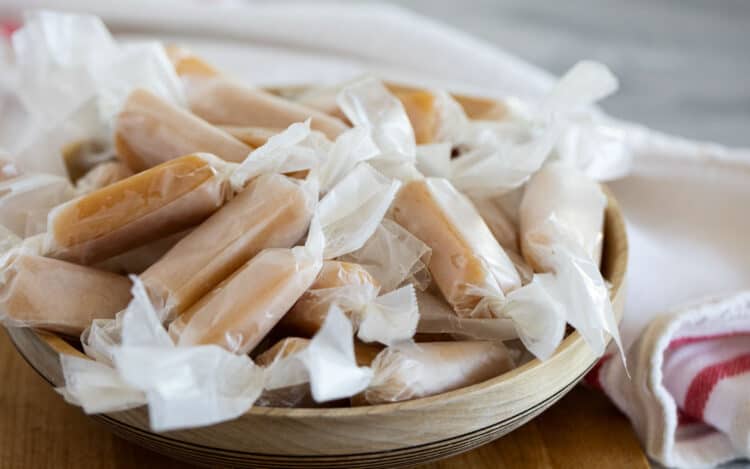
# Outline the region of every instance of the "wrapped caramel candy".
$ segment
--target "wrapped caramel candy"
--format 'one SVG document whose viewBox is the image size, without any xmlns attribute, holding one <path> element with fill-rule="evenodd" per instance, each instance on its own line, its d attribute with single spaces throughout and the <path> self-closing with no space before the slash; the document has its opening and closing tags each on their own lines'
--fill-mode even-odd
<svg viewBox="0 0 750 469">
<path fill-rule="evenodd" d="M 433 249 L 429 265 L 430 273 L 446 299 L 459 315 L 490 317 L 497 314 L 505 293 L 521 286 L 521 280 L 514 266 L 469 200 L 444 179 L 430 178 L 410 182 L 402 188 L 393 204 L 393 219 Z"/>
<path fill-rule="evenodd" d="M 270 174 L 257 177 L 233 199 L 179 242 L 159 260 L 140 276 L 152 298 L 168 317 L 181 313 L 263 249 L 291 247 L 305 235 L 317 198 L 317 191 L 315 185 L 275 174 Z"/>
<path fill-rule="evenodd" d="M 293 334 L 305 337 L 311 337 L 319 330 L 323 323 L 332 302 L 347 293 L 339 291 L 338 295 L 330 289 L 348 286 L 367 286 L 373 299 L 379 290 L 379 285 L 367 271 L 360 265 L 346 262 L 334 261 L 326 261 L 316 279 L 307 292 L 301 297 L 290 311 L 285 315 L 280 324 L 283 329 Z"/>
<path fill-rule="evenodd" d="M 116 313 L 126 307 L 131 297 L 130 292 L 131 282 L 125 277 L 92 268 L 21 252 L 17 254 L 11 254 L 6 260 L 0 285 L 0 318 L 5 325 L 13 327 L 36 327 L 71 335 L 79 335 L 95 318 L 113 318 Z"/>
<path fill-rule="evenodd" d="M 389 347 L 379 353 L 371 365 L 374 373 L 373 380 L 364 392 L 352 399 L 354 404 L 375 404 L 408 400 L 437 394 L 479 383 L 499 375 L 511 369 L 514 365 L 510 352 L 502 343 L 485 341 L 460 341 L 450 342 L 409 343 Z"/>
<path fill-rule="evenodd" d="M 283 131 L 283 128 L 252 127 L 232 126 L 219 126 L 225 131 L 250 147 L 257 148 L 263 145 L 273 136 Z"/>
<path fill-rule="evenodd" d="M 187 111 L 171 104 L 146 90 L 138 89 L 130 94 L 117 118 L 115 129 L 115 145 L 119 158 L 136 173 L 186 154 L 200 152 L 212 153 L 227 161 L 240 162 L 244 160 L 252 149 L 222 130 L 211 125 Z"/>
<path fill-rule="evenodd" d="M 217 344 L 234 353 L 249 353 L 257 345 L 314 281 L 320 268 L 319 264 L 299 250 L 281 249 L 267 249 L 256 256 L 177 318 L 169 327 L 170 335 L 178 346 L 206 344 Z"/>
<path fill-rule="evenodd" d="M 157 239 L 176 233 L 201 222 L 220 207 L 228 196 L 228 184 L 226 174 L 226 163 L 209 154 L 193 154 L 172 160 L 103 188 L 77 198 L 55 208 L 49 215 L 47 245 L 44 252 L 54 257 L 86 264 L 94 263 Z"/>
<path fill-rule="evenodd" d="M 244 85 L 218 73 L 210 66 L 184 49 L 169 48 L 168 52 L 177 72 L 183 78 L 190 108 L 192 112 L 214 125 L 285 128 L 294 123 L 312 119 L 312 128 L 322 132 L 330 138 L 334 138 L 347 129 L 347 125 L 340 120 L 319 111 L 279 97 L 258 89 Z"/>
<path fill-rule="evenodd" d="M 79 180 L 99 166 L 114 159 L 115 156 L 111 149 L 106 143 L 94 138 L 77 140 L 65 145 L 62 149 L 62 156 L 67 174 L 71 181 L 77 184 Z"/>
<path fill-rule="evenodd" d="M 109 161 L 97 165 L 76 181 L 76 192 L 79 194 L 85 194 L 107 186 L 133 175 L 133 173 L 124 163 L 117 161 Z"/>
</svg>

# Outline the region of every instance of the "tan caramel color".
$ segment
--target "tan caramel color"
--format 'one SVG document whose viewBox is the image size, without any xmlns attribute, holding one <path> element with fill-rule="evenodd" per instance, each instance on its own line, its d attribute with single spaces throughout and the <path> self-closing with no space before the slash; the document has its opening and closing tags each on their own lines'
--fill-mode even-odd
<svg viewBox="0 0 750 469">
<path fill-rule="evenodd" d="M 247 145 L 252 147 L 257 148 L 265 144 L 269 138 L 281 132 L 286 129 L 280 128 L 256 127 L 228 126 L 220 126 L 220 128 Z"/>
<path fill-rule="evenodd" d="M 48 253 L 54 257 L 86 264 L 99 261 L 188 228 L 202 221 L 222 205 L 227 195 L 227 183 L 216 169 L 223 163 L 210 155 L 186 155 L 85 195 L 59 206 L 50 213 L 49 229 L 52 242 Z"/>
<path fill-rule="evenodd" d="M 423 90 L 392 90 L 393 94 L 401 101 L 407 113 L 413 128 L 417 144 L 425 144 L 432 143 L 435 139 L 438 128 L 438 112 L 435 105 L 435 96 L 430 92 Z"/>
<path fill-rule="evenodd" d="M 371 365 L 375 374 L 371 384 L 361 395 L 352 400 L 356 404 L 363 404 L 362 400 L 370 404 L 402 401 L 436 394 L 475 384 L 500 375 L 513 367 L 513 362 L 506 347 L 501 342 L 477 341 L 459 341 L 455 342 L 433 342 L 390 347 L 379 353 Z"/>
<path fill-rule="evenodd" d="M 305 260 L 300 263 L 292 249 L 268 249 L 263 251 L 225 280 L 179 317 L 170 325 L 169 332 L 178 345 L 216 344 L 236 353 L 250 353 L 315 280 L 319 267 Z"/>
<path fill-rule="evenodd" d="M 133 172 L 122 162 L 113 160 L 99 164 L 90 170 L 76 182 L 76 192 L 80 194 L 94 191 L 110 185 L 133 175 Z"/>
<path fill-rule="evenodd" d="M 296 122 L 303 122 L 312 117 L 311 128 L 322 132 L 332 140 L 349 127 L 343 121 L 319 111 L 279 97 L 262 90 L 254 88 L 222 76 L 208 79 L 188 78 L 186 88 L 191 111 L 203 119 L 215 125 L 252 127 L 285 128 Z"/>
<path fill-rule="evenodd" d="M 105 319 L 114 317 L 116 313 L 126 307 L 130 299 L 131 283 L 126 277 L 58 260 L 26 254 L 21 254 L 12 258 L 5 272 L 5 278 L 0 288 L 0 316 L 6 315 L 13 323 L 46 329 L 77 337 L 95 319 Z"/>
<path fill-rule="evenodd" d="M 508 114 L 508 110 L 505 104 L 501 100 L 452 93 L 451 95 L 462 107 L 468 118 L 476 120 L 502 120 L 506 118 Z M 396 96 L 417 93 L 430 93 L 421 88 L 392 83 L 386 83 L 387 88 Z"/>
<path fill-rule="evenodd" d="M 472 310 L 482 297 L 466 293 L 467 285 L 484 285 L 487 274 L 481 261 L 470 248 L 457 229 L 451 222 L 436 201 L 422 179 L 405 184 L 397 195 L 393 205 L 393 219 L 426 244 L 433 250 L 428 268 L 445 299 L 457 310 Z"/>
<path fill-rule="evenodd" d="M 189 50 L 175 45 L 166 45 L 165 52 L 175 68 L 175 72 L 179 75 L 205 76 L 209 77 L 219 75 L 219 71 L 196 55 Z"/>
<path fill-rule="evenodd" d="M 61 151 L 63 160 L 70 180 L 75 183 L 82 177 L 98 165 L 111 160 L 115 157 L 102 142 L 92 139 L 73 141 L 64 146 Z"/>
<path fill-rule="evenodd" d="M 213 126 L 187 111 L 178 107 L 141 88 L 131 93 L 117 118 L 115 130 L 115 145 L 118 156 L 136 173 L 186 154 L 200 152 L 212 153 L 227 161 L 241 162 L 250 154 L 251 148 L 220 129 Z"/>
<path fill-rule="evenodd" d="M 359 264 L 337 261 L 325 261 L 322 268 L 315 281 L 308 291 L 304 293 L 291 310 L 284 316 L 279 325 L 284 331 L 294 335 L 299 335 L 303 337 L 311 337 L 321 328 L 331 306 L 331 297 L 327 295 L 320 295 L 315 291 L 351 285 L 372 285 L 375 289 L 379 288 L 378 282 Z"/>
<path fill-rule="evenodd" d="M 270 348 L 256 357 L 255 362 L 257 365 L 266 367 L 278 359 L 284 358 L 301 351 L 309 345 L 310 341 L 309 339 L 296 337 L 287 337 L 277 342 Z"/>
<path fill-rule="evenodd" d="M 261 176 L 253 180 L 249 186 L 179 242 L 159 260 L 140 276 L 152 299 L 160 307 L 166 307 L 169 316 L 183 312 L 262 250 L 268 248 L 287 248 L 293 246 L 305 233 L 312 215 L 312 203 L 299 182 L 281 175 L 272 174 Z"/>
</svg>

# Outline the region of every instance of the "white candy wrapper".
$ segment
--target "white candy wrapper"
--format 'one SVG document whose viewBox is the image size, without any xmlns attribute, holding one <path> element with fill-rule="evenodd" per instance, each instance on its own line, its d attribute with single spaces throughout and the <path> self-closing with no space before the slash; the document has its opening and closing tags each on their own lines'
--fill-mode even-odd
<svg viewBox="0 0 750 469">
<path fill-rule="evenodd" d="M 372 371 L 367 367 L 358 367 L 355 357 L 353 340 L 351 332 L 353 325 L 335 304 L 328 312 L 322 327 L 305 349 L 276 361 L 268 368 L 266 385 L 266 389 L 280 389 L 309 382 L 313 397 L 318 402 L 322 402 L 349 397 L 365 389 L 372 379 Z"/>
<path fill-rule="evenodd" d="M 413 164 L 416 157 L 416 143 L 413 129 L 402 103 L 388 91 L 380 81 L 371 77 L 366 77 L 350 84 L 340 91 L 337 97 L 339 107 L 353 125 L 369 130 L 375 143 L 380 151 L 379 160 L 395 160 L 399 162 L 406 160 Z"/>
<path fill-rule="evenodd" d="M 510 351 L 501 342 L 477 341 L 455 342 L 406 343 L 389 347 L 382 351 L 372 363 L 373 377 L 371 383 L 363 393 L 354 400 L 355 404 L 369 403 L 374 404 L 407 400 L 436 394 L 479 383 L 508 371 L 515 365 Z"/>
<path fill-rule="evenodd" d="M 323 134 L 310 130 L 310 119 L 302 123 L 292 124 L 288 129 L 269 138 L 265 144 L 253 151 L 234 173 L 231 183 L 236 190 L 258 175 L 270 173 L 290 173 L 315 169 L 321 192 L 326 193 L 358 164 L 375 156 L 379 151 L 372 140 L 368 131 L 362 128 L 355 128 L 345 131 L 332 143 Z"/>
<path fill-rule="evenodd" d="M 48 214 L 57 206 L 73 198 L 75 191 L 67 179 L 51 174 L 25 173 L 10 179 L 0 181 L 0 224 L 21 237 L 26 237 L 42 233 L 46 230 Z"/>
<path fill-rule="evenodd" d="M 539 279 L 537 274 L 530 285 L 536 285 L 547 294 L 548 304 L 554 305 L 550 309 L 564 312 L 565 319 L 578 330 L 597 355 L 603 354 L 607 341 L 605 333 L 610 335 L 622 351 L 618 329 L 609 295 L 609 289 L 599 270 L 604 212 L 607 202 L 605 196 L 598 185 L 576 169 L 559 163 L 546 165 L 528 184 L 520 210 L 521 243 L 525 258 L 531 263 L 538 272 L 550 272 Z M 539 302 L 545 297 L 540 291 L 521 302 Z"/>
<path fill-rule="evenodd" d="M 27 129 L 16 134 L 26 136 L 9 147 L 4 141 L 0 143 L 13 151 L 22 167 L 27 170 L 51 172 L 63 176 L 65 172 L 59 154 L 61 148 L 72 141 L 94 137 L 105 141 L 110 131 L 114 116 L 122 106 L 124 99 L 133 89 L 144 88 L 177 105 L 184 105 L 185 101 L 181 85 L 162 47 L 154 42 L 121 46 L 115 42 L 99 18 L 92 16 L 40 11 L 27 15 L 25 23 L 12 37 L 18 79 L 13 88 L 23 106 L 27 119 Z"/>
<path fill-rule="evenodd" d="M 608 177 L 621 176 L 629 167 L 629 156 L 623 146 L 621 136 L 595 120 L 587 109 L 595 102 L 617 90 L 617 80 L 604 65 L 593 62 L 581 62 L 573 67 L 535 108 L 511 99 L 507 100 L 509 115 L 500 122 L 470 121 L 461 108 L 447 93 L 436 93 L 441 117 L 440 135 L 442 140 L 451 143 L 462 151 L 462 155 L 450 161 L 450 179 L 458 189 L 473 197 L 490 197 L 500 195 L 522 185 L 554 153 L 568 163 L 587 170 L 593 176 Z"/>
<path fill-rule="evenodd" d="M 235 418 L 248 410 L 263 390 L 264 371 L 253 364 L 247 356 L 233 354 L 213 345 L 182 348 L 174 346 L 162 325 L 140 281 L 134 278 L 133 300 L 124 313 L 110 324 L 110 328 L 97 335 L 98 353 L 105 358 L 110 358 L 114 369 L 103 363 L 63 356 L 61 361 L 67 386 L 59 390 L 69 401 L 80 405 L 89 413 L 111 412 L 148 404 L 151 428 L 156 432 L 214 424 Z M 88 337 L 94 337 L 92 330 Z"/>
<path fill-rule="evenodd" d="M 296 336 L 309 337 L 315 334 L 321 327 L 331 306 L 335 305 L 345 312 L 353 324 L 359 338 L 365 342 L 378 342 L 388 345 L 413 338 L 419 317 L 418 307 L 413 286 L 409 285 L 378 297 L 380 289 L 378 282 L 360 265 L 336 261 L 326 261 L 316 280 L 280 322 L 279 327 L 285 332 Z"/>
<path fill-rule="evenodd" d="M 431 279 L 427 267 L 430 261 L 432 250 L 424 243 L 398 224 L 389 219 L 384 219 L 373 234 L 361 248 L 339 258 L 342 260 L 358 264 L 365 268 L 379 283 L 382 291 L 387 292 L 394 290 L 405 282 L 413 283 L 417 289 L 424 290 L 429 284 Z"/>
<path fill-rule="evenodd" d="M 399 193 L 392 208 L 393 219 L 432 248 L 432 256 L 429 263 L 429 269 L 436 284 L 458 315 L 466 317 L 492 317 L 497 315 L 504 302 L 505 294 L 521 286 L 521 279 L 513 264 L 468 198 L 456 190 L 448 180 L 437 178 L 410 181 Z"/>
</svg>

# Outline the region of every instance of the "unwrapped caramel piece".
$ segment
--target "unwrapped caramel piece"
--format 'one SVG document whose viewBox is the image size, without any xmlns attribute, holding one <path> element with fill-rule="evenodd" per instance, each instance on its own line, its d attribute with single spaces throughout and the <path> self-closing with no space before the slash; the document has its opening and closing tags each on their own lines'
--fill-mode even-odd
<svg viewBox="0 0 750 469">
<path fill-rule="evenodd" d="M 29 254 L 18 254 L 11 257 L 3 272 L 4 278 L 0 286 L 0 316 L 5 324 L 12 326 L 36 327 L 75 336 L 79 335 L 95 319 L 104 319 L 113 318 L 117 312 L 125 308 L 130 300 L 131 283 L 126 277 L 103 271 L 62 261 Z"/>
<path fill-rule="evenodd" d="M 445 298 L 462 317 L 477 313 L 473 310 L 485 296 L 501 296 L 505 293 L 521 286 L 521 280 L 513 264 L 469 200 L 444 179 L 430 178 L 410 182 L 403 186 L 393 204 L 393 219 L 433 249 L 428 270 Z M 481 312 L 481 316 L 487 316 L 486 312 Z"/>
<path fill-rule="evenodd" d="M 222 205 L 228 194 L 228 183 L 223 173 L 225 163 L 212 155 L 200 154 L 180 157 L 65 203 L 55 208 L 49 215 L 48 230 L 49 239 L 46 251 L 50 256 L 85 264 L 94 263 L 188 228 L 201 222 Z"/>
<path fill-rule="evenodd" d="M 235 353 L 244 354 L 253 350 L 256 346 L 313 283 L 320 268 L 318 262 L 300 255 L 293 249 L 266 249 L 256 256 L 173 321 L 169 328 L 170 335 L 179 346 L 206 344 L 215 344 Z"/>
<path fill-rule="evenodd" d="M 330 295 L 328 289 L 353 285 L 372 285 L 375 295 L 379 287 L 378 283 L 368 272 L 365 268 L 358 264 L 338 261 L 325 261 L 321 270 L 312 286 L 297 302 L 294 306 L 284 317 L 279 325 L 284 331 L 305 337 L 312 337 L 320 328 L 324 322 L 332 302 L 336 300 L 335 296 Z"/>
<path fill-rule="evenodd" d="M 184 311 L 263 249 L 291 247 L 305 234 L 310 221 L 317 193 L 312 194 L 305 190 L 302 182 L 277 174 L 268 174 L 254 179 L 249 186 L 179 242 L 158 261 L 142 274 L 141 278 L 153 301 L 161 308 L 165 308 L 168 317 Z"/>
<path fill-rule="evenodd" d="M 171 104 L 142 88 L 131 93 L 117 118 L 115 130 L 115 144 L 118 157 L 135 172 L 141 171 L 186 154 L 200 152 L 212 153 L 227 161 L 240 162 L 246 158 L 252 149 L 222 130 L 213 126 L 187 111 Z"/>
<path fill-rule="evenodd" d="M 365 391 L 353 398 L 353 405 L 375 404 L 408 400 L 437 394 L 476 384 L 499 375 L 511 369 L 514 365 L 509 351 L 501 342 L 479 341 L 459 341 L 455 342 L 436 342 L 391 346 L 379 353 L 372 364 L 374 375 L 373 381 Z"/>
<path fill-rule="evenodd" d="M 284 130 L 281 128 L 255 127 L 229 126 L 219 126 L 224 130 L 231 135 L 246 144 L 254 148 L 260 147 L 266 143 L 268 139 Z"/>
</svg>

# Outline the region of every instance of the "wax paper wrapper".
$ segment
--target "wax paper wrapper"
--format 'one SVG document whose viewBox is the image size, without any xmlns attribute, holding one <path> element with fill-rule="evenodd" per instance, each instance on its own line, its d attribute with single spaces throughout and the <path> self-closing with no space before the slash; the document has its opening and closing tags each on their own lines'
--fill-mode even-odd
<svg viewBox="0 0 750 469">
<path fill-rule="evenodd" d="M 100 20 L 93 16 L 40 11 L 28 14 L 24 25 L 12 37 L 15 63 L 7 66 L 11 68 L 9 81 L 14 91 L 17 115 L 7 116 L 14 126 L 23 121 L 23 127 L 8 135 L 12 139 L 0 142 L 0 146 L 9 150 L 23 170 L 48 172 L 64 176 L 65 170 L 60 154 L 62 148 L 73 141 L 93 139 L 104 143 L 108 141 L 114 118 L 129 93 L 136 88 L 146 89 L 172 103 L 183 105 L 185 101 L 180 83 L 161 46 L 156 43 L 121 45 L 116 43 Z"/>
</svg>

